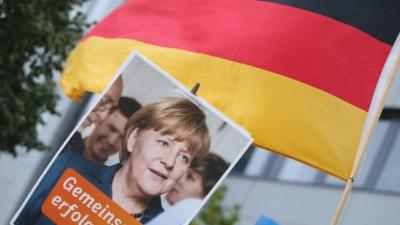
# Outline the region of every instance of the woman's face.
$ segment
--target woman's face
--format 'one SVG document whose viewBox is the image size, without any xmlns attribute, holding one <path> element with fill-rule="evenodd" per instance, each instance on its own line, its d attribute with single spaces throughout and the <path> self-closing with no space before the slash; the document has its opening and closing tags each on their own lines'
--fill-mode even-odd
<svg viewBox="0 0 400 225">
<path fill-rule="evenodd" d="M 128 181 L 130 185 L 133 184 L 144 196 L 158 196 L 169 191 L 186 172 L 192 160 L 193 156 L 188 150 L 188 143 L 176 141 L 176 136 L 170 135 L 164 135 L 160 132 L 153 129 L 143 130 L 135 129 L 128 138 L 127 145 L 127 149 L 131 154 L 126 163 L 129 169 Z"/>
</svg>

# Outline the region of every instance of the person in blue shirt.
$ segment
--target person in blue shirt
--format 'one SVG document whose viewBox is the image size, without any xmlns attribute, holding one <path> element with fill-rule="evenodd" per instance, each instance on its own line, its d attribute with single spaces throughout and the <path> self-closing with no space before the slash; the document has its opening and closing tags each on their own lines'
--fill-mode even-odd
<svg viewBox="0 0 400 225">
<path fill-rule="evenodd" d="M 120 163 L 110 167 L 84 158 L 79 154 L 69 149 L 62 152 L 56 159 L 16 219 L 15 224 L 55 224 L 41 212 L 41 206 L 59 178 L 67 168 L 73 168 L 95 186 L 109 197 L 128 213 L 144 223 L 148 222 L 163 211 L 160 201 L 160 196 L 170 190 L 184 175 L 192 162 L 201 159 L 209 152 L 210 144 L 210 135 L 206 123 L 206 117 L 203 111 L 195 104 L 185 98 L 165 98 L 145 106 L 130 117 L 127 123 L 123 139 L 123 148 L 120 155 Z"/>
</svg>

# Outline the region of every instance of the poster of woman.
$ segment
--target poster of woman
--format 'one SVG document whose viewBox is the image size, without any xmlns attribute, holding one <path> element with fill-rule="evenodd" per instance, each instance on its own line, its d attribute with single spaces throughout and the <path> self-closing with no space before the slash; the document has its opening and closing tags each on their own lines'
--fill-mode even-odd
<svg viewBox="0 0 400 225">
<path fill-rule="evenodd" d="M 57 152 L 39 179 L 10 223 L 18 225 L 29 224 L 161 224 L 168 219 L 170 225 L 190 222 L 195 215 L 252 142 L 252 138 L 247 132 L 200 97 L 194 94 L 168 74 L 137 52 L 133 52 L 126 60 L 102 94 L 96 97 L 93 105 Z M 175 209 L 181 205 L 185 205 L 183 212 Z M 136 106 L 126 113 L 129 104 Z"/>
</svg>

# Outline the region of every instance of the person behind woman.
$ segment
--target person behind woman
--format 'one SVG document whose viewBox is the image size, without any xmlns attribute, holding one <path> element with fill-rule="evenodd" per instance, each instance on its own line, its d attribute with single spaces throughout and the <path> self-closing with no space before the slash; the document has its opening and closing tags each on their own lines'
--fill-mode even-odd
<svg viewBox="0 0 400 225">
<path fill-rule="evenodd" d="M 66 146 L 64 147 L 63 151 L 69 148 L 73 148 L 72 149 L 77 152 L 83 152 L 85 148 L 85 144 L 83 138 L 84 138 L 82 134 L 86 132 L 88 129 L 96 127 L 96 125 L 104 121 L 115 110 L 120 98 L 122 92 L 123 86 L 123 81 L 121 76 L 120 76 L 100 100 L 83 121 L 78 129 L 73 135 Z"/>
<path fill-rule="evenodd" d="M 146 105 L 130 117 L 127 123 L 123 140 L 123 148 L 120 155 L 120 164 L 109 167 L 84 158 L 79 154 L 73 151 L 65 151 L 60 154 L 33 194 L 17 219 L 14 224 L 53 224 L 49 218 L 42 214 L 40 208 L 49 193 L 59 178 L 67 168 L 73 168 L 130 214 L 142 222 L 146 223 L 163 211 L 160 201 L 160 196 L 170 190 L 180 179 L 185 174 L 191 163 L 203 158 L 209 151 L 210 145 L 210 137 L 206 122 L 206 116 L 200 108 L 189 100 L 182 98 L 166 98 L 154 103 Z"/>
<path fill-rule="evenodd" d="M 175 225 L 186 224 L 195 214 L 201 207 L 203 202 L 202 199 L 208 194 L 228 168 L 229 164 L 221 157 L 214 153 L 209 153 L 205 158 L 193 162 L 187 172 L 179 181 L 168 193 L 166 197 L 167 202 L 171 205 L 165 212 L 158 216 L 147 225 L 164 225 L 162 224 Z"/>
<path fill-rule="evenodd" d="M 169 204 L 173 205 L 178 202 L 185 199 L 190 198 L 194 198 L 201 199 L 205 197 L 218 181 L 223 174 L 225 173 L 229 166 L 229 164 L 220 156 L 214 153 L 209 153 L 206 157 L 200 160 L 193 162 L 188 170 L 185 174 L 179 181 L 168 193 L 166 197 Z"/>
<path fill-rule="evenodd" d="M 80 127 L 85 128 L 95 123 L 98 123 L 103 121 L 111 114 L 113 110 L 115 110 L 123 89 L 123 81 L 122 76 L 121 76 L 117 78 L 115 82 L 110 88 L 104 95 L 92 110 L 82 123 Z"/>
<path fill-rule="evenodd" d="M 83 140 L 83 146 L 76 148 L 71 148 L 75 151 L 82 154 L 85 158 L 99 162 L 105 164 L 109 157 L 115 154 L 116 155 L 115 159 L 112 164 L 113 164 L 119 160 L 117 160 L 119 151 L 121 151 L 122 147 L 122 139 L 124 134 L 124 130 L 127 122 L 130 117 L 143 106 L 133 98 L 122 96 L 119 101 L 116 110 L 112 113 L 103 121 L 98 124 L 90 135 Z M 112 165 L 108 163 L 107 165 Z"/>
</svg>

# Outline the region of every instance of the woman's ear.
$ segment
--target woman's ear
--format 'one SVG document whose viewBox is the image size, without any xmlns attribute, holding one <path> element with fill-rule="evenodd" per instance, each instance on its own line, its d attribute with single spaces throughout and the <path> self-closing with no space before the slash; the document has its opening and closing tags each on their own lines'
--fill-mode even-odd
<svg viewBox="0 0 400 225">
<path fill-rule="evenodd" d="M 133 152 L 133 148 L 136 142 L 139 130 L 139 128 L 135 128 L 131 133 L 128 138 L 127 143 L 127 148 L 128 152 Z"/>
</svg>

